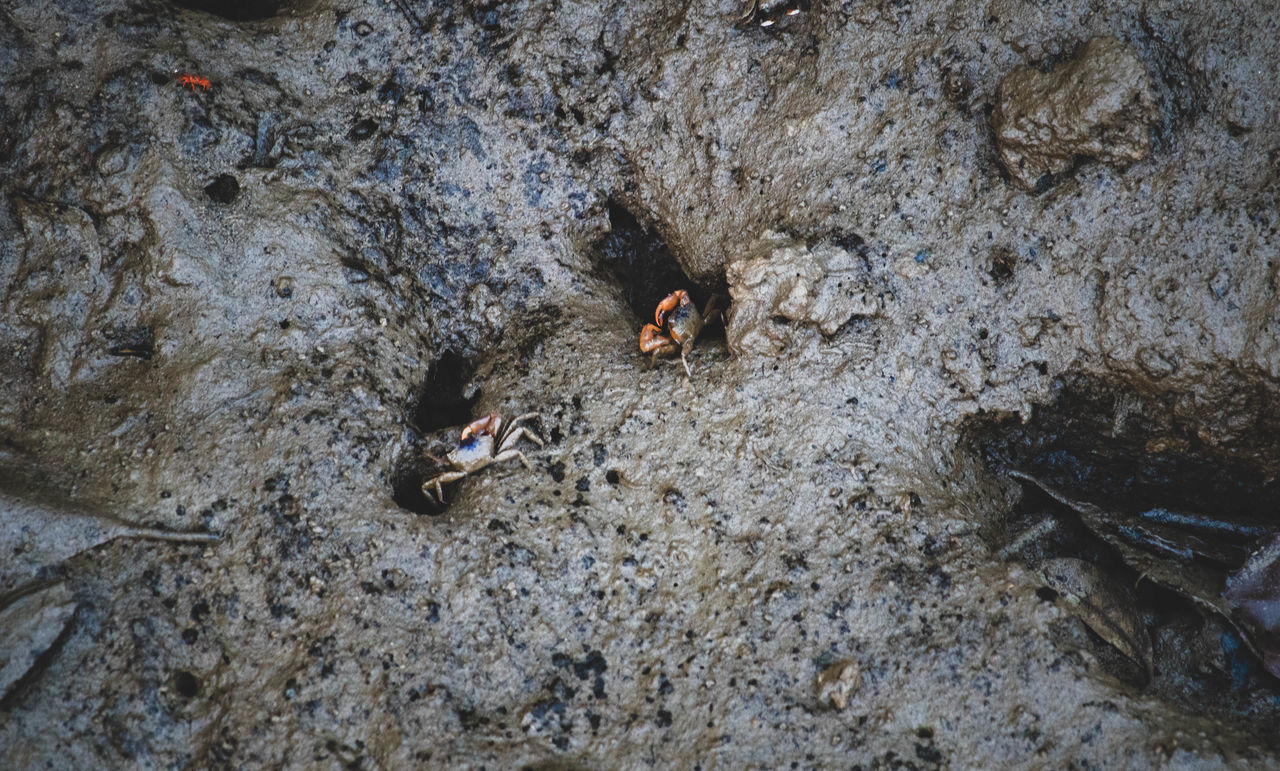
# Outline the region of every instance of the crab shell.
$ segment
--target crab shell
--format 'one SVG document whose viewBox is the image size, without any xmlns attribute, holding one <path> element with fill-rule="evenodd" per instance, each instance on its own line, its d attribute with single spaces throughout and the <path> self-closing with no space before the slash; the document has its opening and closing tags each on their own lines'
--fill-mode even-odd
<svg viewBox="0 0 1280 771">
<path fill-rule="evenodd" d="M 463 439 L 454 449 L 447 453 L 446 458 L 451 465 L 458 470 L 470 473 L 486 466 L 491 462 L 494 454 L 495 439 L 492 433 L 480 432 L 471 435 Z"/>
<path fill-rule="evenodd" d="M 659 307 L 660 311 L 670 300 L 675 299 L 674 308 L 669 313 L 664 314 L 668 332 L 674 341 L 682 344 L 687 340 L 696 337 L 700 331 L 704 322 L 696 306 L 684 290 L 678 290 L 663 301 Z"/>
</svg>

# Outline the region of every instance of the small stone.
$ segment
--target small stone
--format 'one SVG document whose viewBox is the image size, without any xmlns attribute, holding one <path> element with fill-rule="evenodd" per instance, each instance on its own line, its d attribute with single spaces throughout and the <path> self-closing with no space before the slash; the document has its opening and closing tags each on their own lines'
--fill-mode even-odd
<svg viewBox="0 0 1280 771">
<path fill-rule="evenodd" d="M 815 680 L 815 692 L 820 703 L 841 711 L 846 708 L 852 695 L 860 686 L 860 668 L 853 660 L 844 659 L 831 664 L 822 671 Z"/>
<path fill-rule="evenodd" d="M 117 174 L 125 170 L 129 164 L 129 159 L 124 149 L 119 147 L 114 147 L 101 151 L 96 160 L 96 166 L 100 174 L 105 177 Z"/>
<path fill-rule="evenodd" d="M 1025 347 L 1032 347 L 1037 343 L 1043 332 L 1045 326 L 1044 319 L 1040 318 L 1032 318 L 1025 321 L 1020 325 L 1018 330 L 1021 343 Z"/>
<path fill-rule="evenodd" d="M 1165 352 L 1153 347 L 1142 347 L 1137 354 L 1138 364 L 1147 375 L 1154 379 L 1159 379 L 1170 376 L 1176 373 L 1178 368 L 1177 359 Z"/>
<path fill-rule="evenodd" d="M 992 120 L 1001 161 L 1015 183 L 1026 190 L 1034 189 L 1045 174 L 1057 175 L 1069 170 L 1078 157 L 1089 157 L 1110 165 L 1127 165 L 1148 157 L 1151 147 L 1150 127 L 1156 121 L 1156 108 L 1151 79 L 1133 47 L 1112 37 L 1096 37 L 1085 44 L 1072 59 L 1045 73 L 1026 65 L 1014 69 L 1001 83 Z"/>
</svg>

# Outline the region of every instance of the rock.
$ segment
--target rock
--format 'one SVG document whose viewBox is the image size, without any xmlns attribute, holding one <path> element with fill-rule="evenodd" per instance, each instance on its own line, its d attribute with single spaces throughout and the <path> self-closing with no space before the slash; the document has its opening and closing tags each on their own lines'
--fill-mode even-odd
<svg viewBox="0 0 1280 771">
<path fill-rule="evenodd" d="M 844 659 L 827 666 L 818 676 L 815 681 L 815 692 L 820 703 L 841 711 L 846 708 L 853 693 L 861 686 L 860 667 L 852 660 Z"/>
<path fill-rule="evenodd" d="M 1112 37 L 1098 37 L 1087 42 L 1072 59 L 1045 73 L 1027 65 L 1016 68 L 1001 82 L 992 119 L 1001 161 L 1015 183 L 1025 189 L 1033 189 L 1043 175 L 1067 172 L 1077 157 L 1089 157 L 1111 165 L 1126 165 L 1147 158 L 1151 149 L 1150 127 L 1157 117 L 1150 75 L 1132 47 Z"/>
<path fill-rule="evenodd" d="M 727 276 L 732 303 L 727 315 L 727 336 L 730 349 L 737 355 L 776 355 L 791 345 L 803 334 L 795 325 L 815 327 L 825 336 L 834 335 L 853 315 L 872 316 L 879 312 L 878 298 L 872 294 L 868 272 L 849 252 L 834 246 L 823 246 L 813 251 L 776 233 L 766 232 L 761 247 L 768 254 L 738 260 L 728 265 Z"/>
</svg>

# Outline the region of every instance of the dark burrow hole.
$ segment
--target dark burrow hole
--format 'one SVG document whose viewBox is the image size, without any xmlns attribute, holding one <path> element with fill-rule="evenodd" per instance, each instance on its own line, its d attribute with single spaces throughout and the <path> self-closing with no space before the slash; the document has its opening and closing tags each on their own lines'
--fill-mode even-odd
<svg viewBox="0 0 1280 771">
<path fill-rule="evenodd" d="M 129 357 L 147 360 L 151 359 L 155 350 L 155 336 L 153 327 L 148 325 L 133 327 L 117 327 L 107 333 L 107 337 L 111 344 L 107 350 L 110 355 L 120 357 Z"/>
<path fill-rule="evenodd" d="M 446 351 L 433 365 L 410 417 L 410 426 L 421 437 L 443 430 L 463 426 L 472 420 L 472 410 L 481 394 L 478 388 L 467 390 L 476 367 L 471 360 L 455 351 Z M 422 480 L 438 472 L 441 468 L 423 452 L 409 452 L 394 471 L 392 482 L 392 498 L 399 506 L 419 514 L 440 514 L 445 507 L 438 506 L 424 495 L 421 489 Z M 457 439 L 451 435 L 448 440 Z"/>
<path fill-rule="evenodd" d="M 478 388 L 467 393 L 466 389 L 475 370 L 473 363 L 467 358 L 454 351 L 446 351 L 434 364 L 423 387 L 412 417 L 412 427 L 425 434 L 439 429 L 463 425 L 471 420 L 473 406 L 481 395 Z"/>
<path fill-rule="evenodd" d="M 661 300 L 677 289 L 685 289 L 701 312 L 712 295 L 718 295 L 717 306 L 723 311 L 727 306 L 729 298 L 726 284 L 722 282 L 711 287 L 696 284 L 685 274 L 659 234 L 639 221 L 628 209 L 614 201 L 609 201 L 609 214 L 611 231 L 594 244 L 593 253 L 606 274 L 622 288 L 624 299 L 638 319 L 637 334 L 642 324 L 653 322 L 656 307 Z M 708 325 L 698 337 L 700 343 L 725 337 L 722 316 L 719 321 Z"/>
<path fill-rule="evenodd" d="M 200 682 L 196 676 L 186 670 L 175 673 L 173 680 L 173 686 L 175 691 L 181 696 L 188 699 L 193 698 L 199 694 L 201 687 Z"/>
<path fill-rule="evenodd" d="M 422 481 L 441 471 L 439 466 L 425 455 L 419 452 L 411 452 L 397 467 L 392 479 L 392 498 L 398 506 L 419 515 L 435 516 L 443 513 L 452 498 L 447 496 L 445 505 L 441 506 L 426 496 L 422 490 Z M 446 496 L 453 492 L 452 487 L 446 487 Z"/>
<path fill-rule="evenodd" d="M 240 191 L 238 181 L 233 175 L 225 173 L 215 178 L 212 182 L 205 186 L 204 191 L 211 200 L 223 204 L 230 204 L 236 199 Z"/>
<path fill-rule="evenodd" d="M 249 21 L 265 19 L 274 17 L 285 7 L 291 4 L 277 0 L 174 0 L 175 5 L 186 9 L 204 12 L 234 21 Z"/>
<path fill-rule="evenodd" d="M 1144 394 L 1091 379 L 1077 378 L 1060 382 L 1057 399 L 1024 425 L 1017 417 L 980 416 L 969 426 L 966 442 L 985 462 L 990 471 L 1021 489 L 1021 498 L 996 532 L 993 546 L 1003 558 L 1024 562 L 1040 585 L 1036 590 L 1042 601 L 1056 601 L 1065 612 L 1053 632 L 1068 656 L 1088 652 L 1102 671 L 1143 694 L 1160 697 L 1189 712 L 1217 716 L 1271 744 L 1280 745 L 1272 729 L 1280 715 L 1280 635 L 1273 618 L 1280 599 L 1280 561 L 1274 539 L 1280 530 L 1280 463 L 1277 458 L 1280 421 L 1273 396 L 1245 387 L 1227 417 L 1173 394 Z M 1259 615 L 1242 596 L 1251 593 L 1265 610 Z M 1047 487 L 1011 476 L 1011 472 L 1029 475 Z"/>
<path fill-rule="evenodd" d="M 1013 277 L 1018 258 L 1014 250 L 1006 246 L 999 246 L 992 249 L 990 255 L 988 263 L 988 274 L 999 284 L 1003 284 Z"/>
<path fill-rule="evenodd" d="M 354 123 L 351 127 L 346 136 L 349 141 L 356 142 L 365 140 L 374 134 L 378 127 L 378 123 L 374 119 L 364 118 Z"/>
</svg>

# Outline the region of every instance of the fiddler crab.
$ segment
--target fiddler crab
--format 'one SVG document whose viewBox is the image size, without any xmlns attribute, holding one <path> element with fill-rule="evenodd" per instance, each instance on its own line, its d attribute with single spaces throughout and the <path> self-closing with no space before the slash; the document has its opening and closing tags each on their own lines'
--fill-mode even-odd
<svg viewBox="0 0 1280 771">
<path fill-rule="evenodd" d="M 523 421 L 536 417 L 537 413 L 526 413 L 507 421 L 496 412 L 469 423 L 463 430 L 458 445 L 443 458 L 433 458 L 448 466 L 449 470 L 423 481 L 422 490 L 425 496 L 440 506 L 444 505 L 443 485 L 461 479 L 494 463 L 517 459 L 532 471 L 532 466 L 522 452 L 514 448 L 520 437 L 526 437 L 541 447 L 544 443 L 540 438 L 527 428 L 519 425 Z M 431 489 L 436 492 L 433 499 Z"/>
<path fill-rule="evenodd" d="M 655 309 L 655 324 L 646 324 L 640 332 L 639 345 L 642 352 L 652 354 L 651 365 L 655 365 L 659 357 L 671 356 L 679 351 L 687 375 L 691 377 L 691 371 L 686 356 L 703 327 L 719 316 L 720 312 L 715 306 L 716 296 L 710 297 L 701 315 L 685 290 L 677 290 L 664 298 Z"/>
</svg>

